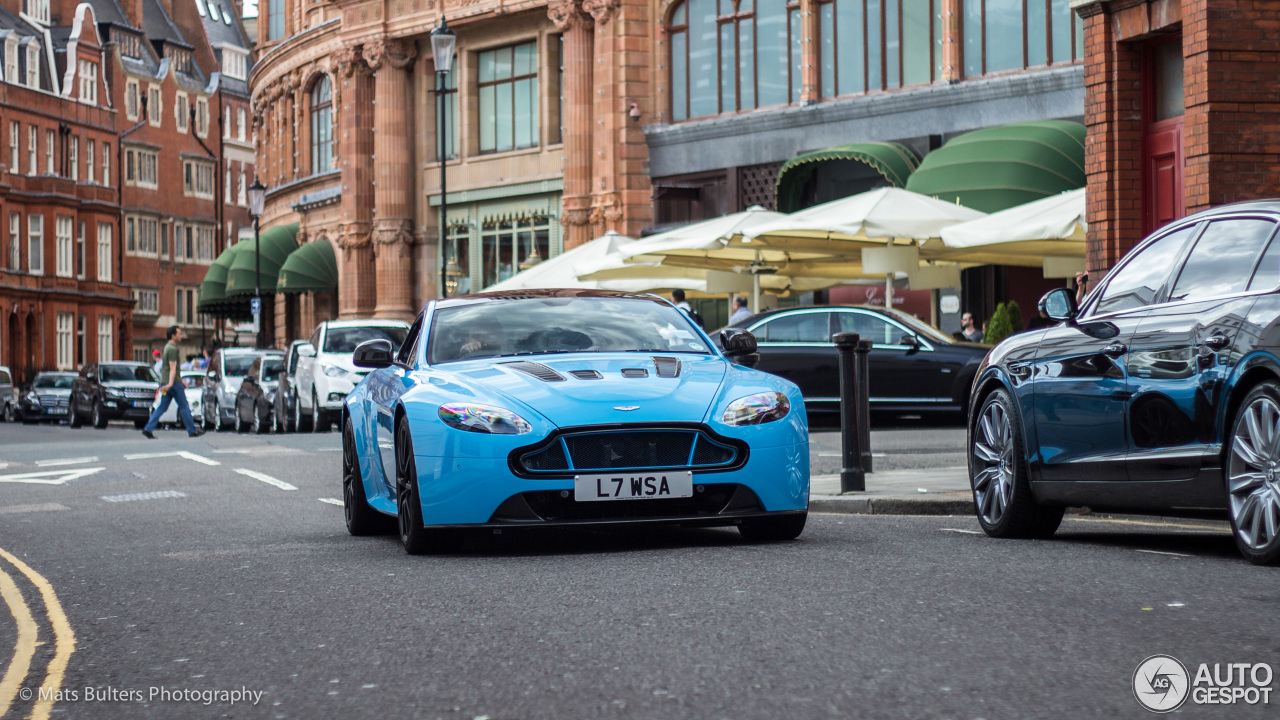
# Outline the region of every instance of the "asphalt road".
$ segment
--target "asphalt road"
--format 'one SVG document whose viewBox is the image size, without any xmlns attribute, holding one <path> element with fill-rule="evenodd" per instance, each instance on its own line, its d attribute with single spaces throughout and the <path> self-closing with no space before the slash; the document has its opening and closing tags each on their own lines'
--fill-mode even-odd
<svg viewBox="0 0 1280 720">
<path fill-rule="evenodd" d="M 152 442 L 123 427 L 105 430 L 0 426 L 0 579 L 0 645 L 0 670 L 30 652 L 30 667 L 18 690 L 60 687 L 64 698 L 42 706 L 18 695 L 5 718 L 44 712 L 60 718 L 436 718 L 471 720 L 642 718 L 941 718 L 1148 717 L 1130 690 L 1135 667 L 1151 654 L 1168 653 L 1186 664 L 1278 661 L 1276 570 L 1244 563 L 1219 523 L 1070 517 L 1051 541 L 998 541 L 979 535 L 973 518 L 816 515 L 796 542 L 748 546 L 731 529 L 515 534 L 474 538 L 455 556 L 409 557 L 392 537 L 351 538 L 341 523 L 338 434 L 258 437 L 220 434 L 194 440 L 168 431 Z M 1276 696 L 1269 708 L 1183 706 L 1183 717 L 1275 717 Z M 231 705 L 228 697 L 173 694 L 241 690 L 262 695 Z M 136 457 L 183 451 L 187 456 Z"/>
</svg>

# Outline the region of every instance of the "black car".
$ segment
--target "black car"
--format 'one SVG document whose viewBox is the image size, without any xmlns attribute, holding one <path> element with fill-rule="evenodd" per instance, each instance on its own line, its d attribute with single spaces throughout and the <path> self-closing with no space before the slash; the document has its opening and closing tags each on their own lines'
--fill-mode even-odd
<svg viewBox="0 0 1280 720">
<path fill-rule="evenodd" d="M 155 372 L 149 365 L 133 362 L 105 362 L 86 366 L 73 383 L 68 418 L 72 427 L 79 427 L 87 416 L 96 428 L 105 428 L 110 420 L 133 420 L 136 427 L 143 428 L 150 416 L 153 400 L 160 386 Z"/>
<path fill-rule="evenodd" d="M 987 534 L 999 537 L 1047 537 L 1057 529 L 1065 506 L 1088 506 L 1093 510 L 1229 517 L 1239 551 L 1254 563 L 1280 562 L 1280 237 L 1280 201 L 1236 204 L 1202 212 L 1165 227 L 1135 248 L 1078 307 L 1070 291 L 1053 290 L 1040 302 L 1047 315 L 1063 324 L 1009 338 L 994 349 L 975 382 L 970 423 L 970 473 L 978 519 Z"/>
<path fill-rule="evenodd" d="M 278 433 L 299 431 L 299 412 L 298 408 L 296 374 L 303 347 L 311 348 L 310 342 L 304 340 L 295 340 L 290 346 L 285 355 L 284 367 L 279 376 L 278 387 L 275 396 L 273 413 L 275 428 Z"/>
<path fill-rule="evenodd" d="M 251 430 L 255 433 L 266 433 L 271 429 L 273 409 L 278 388 L 278 380 L 283 369 L 283 357 L 278 354 L 258 356 L 253 362 L 242 382 L 235 401 L 237 432 L 245 432 Z"/>
<path fill-rule="evenodd" d="M 980 344 L 958 342 L 909 314 L 881 307 L 861 306 L 809 306 L 761 313 L 730 325 L 748 330 L 756 336 L 760 358 L 757 368 L 784 377 L 798 385 L 810 410 L 837 410 L 839 405 L 838 353 L 831 339 L 836 333 L 853 332 L 874 342 L 868 360 L 871 410 L 918 413 L 962 413 L 967 406 L 969 389 L 980 362 L 990 348 Z"/>
<path fill-rule="evenodd" d="M 19 405 L 20 417 L 24 423 L 33 423 L 43 421 L 57 422 L 67 419 L 70 394 L 77 373 L 69 372 L 40 372 L 35 377 Z"/>
</svg>

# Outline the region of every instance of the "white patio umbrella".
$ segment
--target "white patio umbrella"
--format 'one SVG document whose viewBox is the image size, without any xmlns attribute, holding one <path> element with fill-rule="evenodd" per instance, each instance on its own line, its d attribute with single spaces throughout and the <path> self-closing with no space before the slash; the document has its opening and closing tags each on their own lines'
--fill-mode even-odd
<svg viewBox="0 0 1280 720">
<path fill-rule="evenodd" d="M 1071 263 L 1066 261 L 1073 258 L 1077 264 L 1085 256 L 1087 227 L 1085 188 L 1080 188 L 997 212 L 982 218 L 942 229 L 940 246 L 930 243 L 922 251 L 923 256 L 973 263 L 1013 265 L 1032 267 Z"/>
<path fill-rule="evenodd" d="M 651 290 L 680 288 L 689 291 L 704 292 L 706 280 L 675 273 L 662 274 L 662 268 L 649 268 L 649 272 L 639 273 L 626 278 L 601 280 L 579 280 L 574 269 L 577 264 L 594 262 L 616 253 L 620 249 L 637 241 L 632 238 L 611 231 L 606 234 L 540 263 L 484 290 L 501 291 L 546 288 L 570 288 L 603 289 L 631 292 L 646 292 Z"/>
</svg>

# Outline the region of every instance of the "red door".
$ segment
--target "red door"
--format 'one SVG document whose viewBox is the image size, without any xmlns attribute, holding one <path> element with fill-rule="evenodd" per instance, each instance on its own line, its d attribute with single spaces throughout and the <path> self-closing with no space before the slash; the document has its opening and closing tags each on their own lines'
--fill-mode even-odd
<svg viewBox="0 0 1280 720">
<path fill-rule="evenodd" d="M 1183 180 L 1183 118 L 1177 117 L 1148 125 L 1144 140 L 1145 171 L 1144 230 L 1147 234 L 1185 215 L 1185 198 Z"/>
</svg>

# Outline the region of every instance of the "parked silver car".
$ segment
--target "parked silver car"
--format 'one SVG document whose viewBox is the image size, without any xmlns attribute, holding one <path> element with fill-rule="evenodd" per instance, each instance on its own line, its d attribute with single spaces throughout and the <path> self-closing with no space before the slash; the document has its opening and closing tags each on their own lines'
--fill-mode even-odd
<svg viewBox="0 0 1280 720">
<path fill-rule="evenodd" d="M 207 372 L 203 396 L 204 400 L 203 424 L 206 429 L 230 429 L 236 421 L 236 398 L 252 364 L 257 358 L 270 354 L 278 356 L 284 354 L 279 351 L 248 348 L 224 348 L 217 351 L 211 359 Z"/>
<path fill-rule="evenodd" d="M 7 422 L 14 422 L 17 418 L 18 408 L 12 380 L 12 374 L 9 368 L 5 366 L 0 366 L 0 419 Z"/>
</svg>

